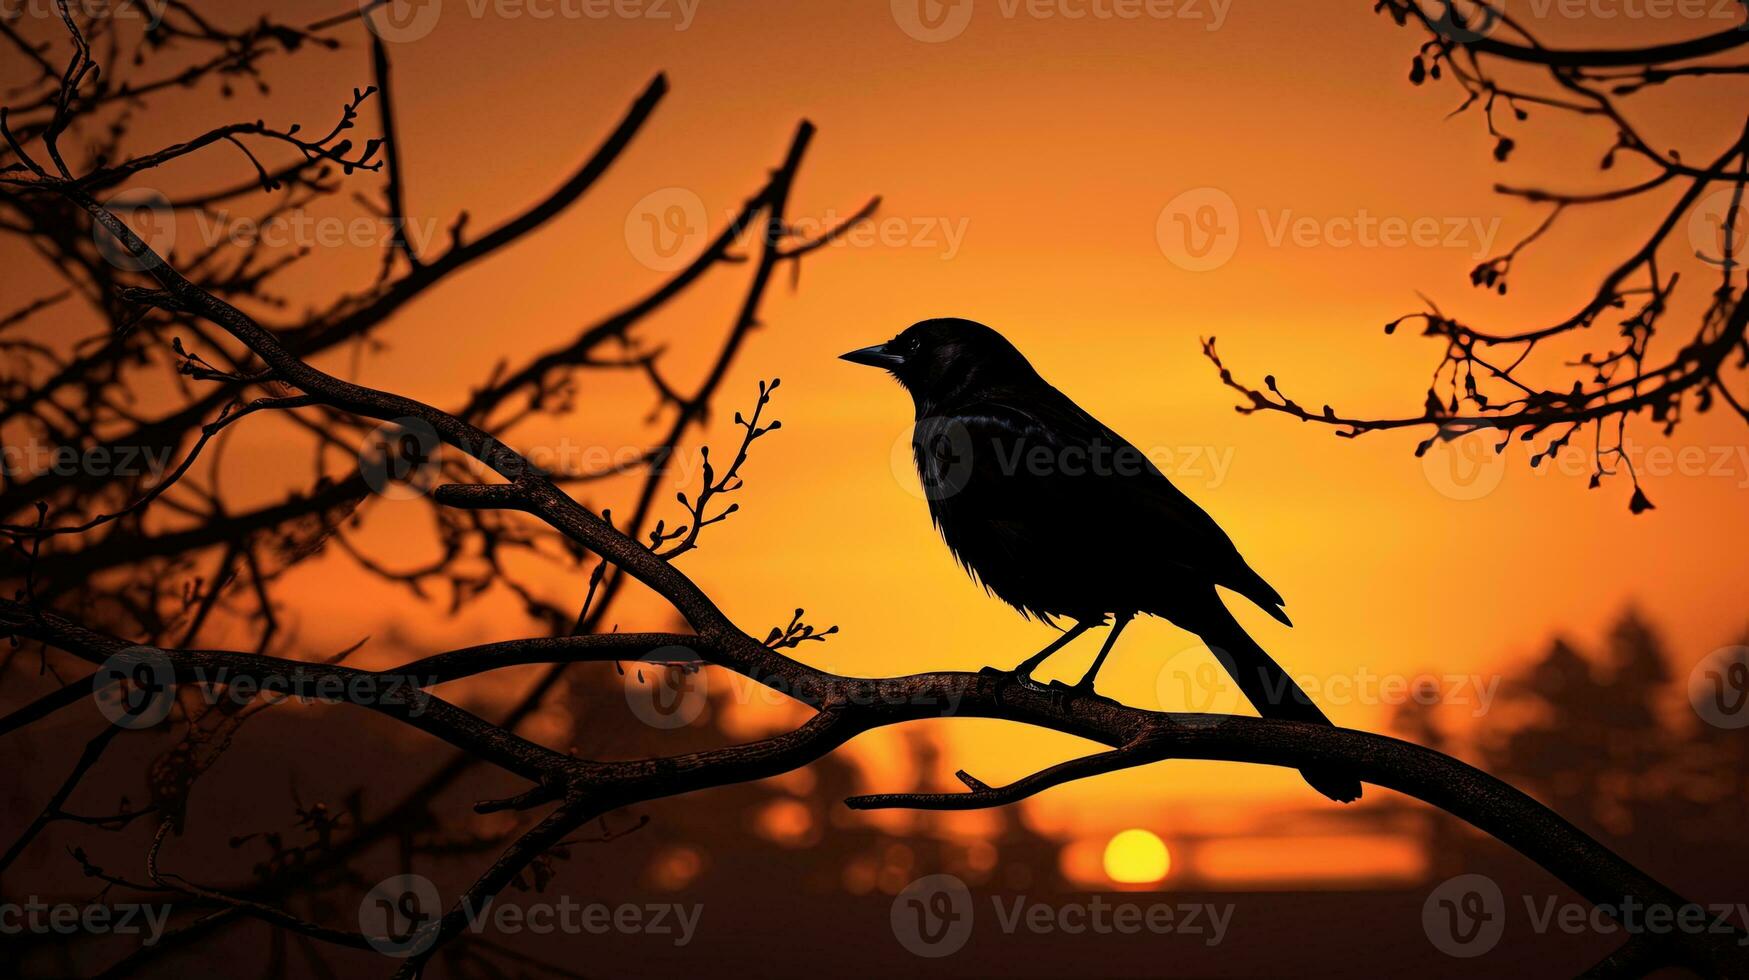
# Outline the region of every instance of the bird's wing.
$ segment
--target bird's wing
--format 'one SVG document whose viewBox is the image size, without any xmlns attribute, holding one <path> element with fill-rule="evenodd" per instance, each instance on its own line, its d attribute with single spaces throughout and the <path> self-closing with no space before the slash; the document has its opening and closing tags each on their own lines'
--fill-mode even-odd
<svg viewBox="0 0 1749 980">
<path fill-rule="evenodd" d="M 1111 535 L 1148 551 L 1151 557 L 1195 572 L 1212 582 L 1239 592 L 1285 623 L 1280 594 L 1246 563 L 1231 540 L 1212 517 L 1171 482 L 1143 452 L 1053 388 L 1042 397 L 995 399 L 985 405 L 987 424 L 1004 428 L 1027 444 L 1048 446 L 1059 462 L 1080 456 L 1099 461 L 1082 471 L 1070 472 L 1061 465 L 1030 480 L 1054 509 L 1054 519 L 1089 534 Z"/>
</svg>

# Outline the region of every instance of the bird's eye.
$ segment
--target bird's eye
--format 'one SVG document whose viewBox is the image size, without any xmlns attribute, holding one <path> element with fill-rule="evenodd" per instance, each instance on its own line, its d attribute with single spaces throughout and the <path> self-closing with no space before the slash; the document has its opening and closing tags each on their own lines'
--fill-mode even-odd
<svg viewBox="0 0 1749 980">
<path fill-rule="evenodd" d="M 922 345 L 921 337 L 912 337 L 905 343 L 904 348 L 905 353 L 914 355 L 920 352 Z"/>
</svg>

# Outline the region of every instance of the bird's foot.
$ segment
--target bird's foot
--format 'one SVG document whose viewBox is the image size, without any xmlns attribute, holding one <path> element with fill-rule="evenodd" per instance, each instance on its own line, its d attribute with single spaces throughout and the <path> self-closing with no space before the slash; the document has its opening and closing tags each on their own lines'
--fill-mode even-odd
<svg viewBox="0 0 1749 980">
<path fill-rule="evenodd" d="M 1051 651 L 1047 650 L 1018 664 L 1011 672 L 1018 684 L 1034 691 L 1046 691 L 1046 686 L 1035 680 L 1032 676 L 1033 671 L 1042 664 Z"/>
<path fill-rule="evenodd" d="M 1029 690 L 1040 693 L 1050 693 L 1051 685 L 1042 683 L 1033 678 L 1030 671 L 1017 668 L 1013 673 L 1016 683 Z"/>
<path fill-rule="evenodd" d="M 1094 697 L 1099 697 L 1096 691 L 1093 679 L 1087 676 L 1075 684 L 1066 686 L 1067 690 L 1081 696 Z"/>
<path fill-rule="evenodd" d="M 1023 664 L 1011 671 L 1001 671 L 994 668 L 985 668 L 984 672 L 1001 675 L 1005 674 L 1011 676 L 1017 685 L 1031 692 L 1047 695 L 1051 698 L 1054 708 L 1060 710 L 1065 702 L 1063 685 L 1057 682 L 1042 683 L 1034 678 L 1027 664 Z"/>
<path fill-rule="evenodd" d="M 1028 689 L 1043 694 L 1049 697 L 1052 710 L 1060 713 L 1065 709 L 1069 699 L 1070 689 L 1060 681 L 1051 681 L 1044 684 L 1028 677 L 1021 683 Z"/>
<path fill-rule="evenodd" d="M 1029 665 L 1023 664 L 1013 668 L 1000 668 L 993 665 L 987 665 L 978 671 L 979 675 L 993 677 L 1012 677 L 1019 683 L 1027 686 L 1036 687 L 1040 685 L 1030 677 L 1031 671 Z"/>
</svg>

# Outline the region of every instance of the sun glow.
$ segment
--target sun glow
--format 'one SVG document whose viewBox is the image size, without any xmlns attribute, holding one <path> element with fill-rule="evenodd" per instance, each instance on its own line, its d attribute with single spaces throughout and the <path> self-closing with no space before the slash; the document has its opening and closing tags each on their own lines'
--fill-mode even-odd
<svg viewBox="0 0 1749 980">
<path fill-rule="evenodd" d="M 1106 846 L 1103 861 L 1105 873 L 1112 881 L 1122 884 L 1151 884 L 1164 879 L 1170 867 L 1170 855 L 1165 843 L 1155 833 L 1142 829 L 1127 829 L 1113 836 Z"/>
</svg>

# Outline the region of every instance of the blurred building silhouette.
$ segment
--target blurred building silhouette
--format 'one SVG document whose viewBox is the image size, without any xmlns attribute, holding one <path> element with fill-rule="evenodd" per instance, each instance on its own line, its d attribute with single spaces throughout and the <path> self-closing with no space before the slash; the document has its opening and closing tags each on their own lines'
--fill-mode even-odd
<svg viewBox="0 0 1749 980">
<path fill-rule="evenodd" d="M 872 773 L 856 762 L 856 751 L 839 751 L 801 770 L 775 778 L 714 789 L 707 796 L 665 801 L 649 807 L 650 825 L 591 854 L 592 859 L 646 887 L 676 891 L 711 888 L 714 881 L 744 889 L 750 883 L 782 893 L 895 894 L 919 876 L 940 872 L 954 873 L 973 887 L 1059 891 L 1066 887 L 1059 865 L 1060 841 L 1032 832 L 1022 820 L 1020 808 L 1002 808 L 970 814 L 921 812 L 870 814 L 845 807 L 847 797 L 878 791 L 962 790 L 935 782 L 941 767 L 939 744 L 931 733 L 914 728 L 903 730 L 895 740 L 904 756 Z M 804 709 L 713 668 L 694 672 L 626 663 L 620 676 L 597 671 L 573 684 L 568 706 L 578 723 L 577 740 L 593 758 L 622 758 L 673 754 L 744 742 L 795 724 Z M 703 708 L 691 722 L 671 729 L 647 725 L 648 707 L 629 705 L 645 696 L 664 699 L 704 696 Z"/>
</svg>

